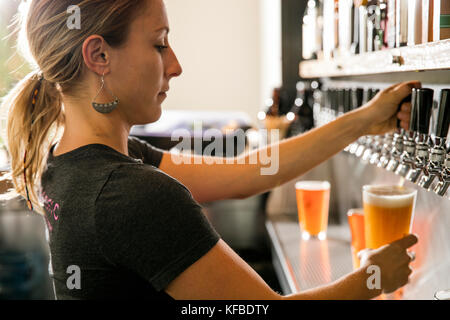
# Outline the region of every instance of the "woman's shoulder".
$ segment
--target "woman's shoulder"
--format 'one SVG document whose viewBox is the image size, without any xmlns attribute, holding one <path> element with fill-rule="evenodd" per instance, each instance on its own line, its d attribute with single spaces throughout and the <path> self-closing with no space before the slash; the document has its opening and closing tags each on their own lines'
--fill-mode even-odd
<svg viewBox="0 0 450 320">
<path fill-rule="evenodd" d="M 130 156 L 137 159 L 141 159 L 143 162 L 154 166 L 155 167 L 159 167 L 164 153 L 164 150 L 155 147 L 146 141 L 145 141 L 133 136 L 128 136 L 128 149 Z"/>
<path fill-rule="evenodd" d="M 154 167 L 154 166 L 143 163 L 133 164 L 135 163 L 125 163 L 115 168 L 111 174 L 113 179 L 127 182 L 133 184 L 148 184 L 155 185 L 156 183 L 169 184 L 174 184 L 181 185 L 181 183 L 173 177 L 164 172 L 158 168 Z"/>
<path fill-rule="evenodd" d="M 123 164 L 113 170 L 99 195 L 104 199 L 110 200 L 111 198 L 120 199 L 126 198 L 135 201 L 143 200 L 148 201 L 151 199 L 165 197 L 187 197 L 192 198 L 190 191 L 178 180 L 151 165 L 143 164 Z"/>
</svg>

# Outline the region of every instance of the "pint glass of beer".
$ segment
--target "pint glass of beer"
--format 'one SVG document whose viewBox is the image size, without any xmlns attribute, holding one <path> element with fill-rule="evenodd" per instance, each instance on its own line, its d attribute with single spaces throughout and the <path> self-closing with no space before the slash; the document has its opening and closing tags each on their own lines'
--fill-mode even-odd
<svg viewBox="0 0 450 320">
<path fill-rule="evenodd" d="M 394 186 L 387 186 L 365 185 L 363 189 L 364 223 L 365 227 L 365 242 L 366 248 L 375 249 L 402 238 L 411 232 L 412 219 L 417 191 L 406 187 Z"/>
<path fill-rule="evenodd" d="M 296 183 L 296 193 L 298 212 L 299 221 L 302 232 L 302 237 L 305 241 L 313 237 L 322 240 L 326 239 L 326 234 L 328 222 L 328 217 L 330 193 L 330 183 L 326 181 L 301 181 Z"/>
<path fill-rule="evenodd" d="M 361 207 L 357 209 L 350 209 L 347 214 L 348 218 L 348 221 L 351 233 L 351 246 L 353 267 L 356 271 L 360 266 L 360 261 L 357 255 L 359 251 L 360 251 L 366 248 L 365 245 L 364 219 L 364 211 Z"/>
</svg>

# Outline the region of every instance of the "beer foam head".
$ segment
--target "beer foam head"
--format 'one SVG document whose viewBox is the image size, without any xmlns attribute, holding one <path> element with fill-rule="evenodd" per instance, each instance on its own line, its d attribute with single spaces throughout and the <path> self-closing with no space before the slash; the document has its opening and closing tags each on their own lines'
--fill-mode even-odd
<svg viewBox="0 0 450 320">
<path fill-rule="evenodd" d="M 363 186 L 363 201 L 367 204 L 383 207 L 395 208 L 408 206 L 414 203 L 414 201 L 417 191 L 400 186 L 393 186 L 374 185 L 370 186 Z"/>
<path fill-rule="evenodd" d="M 325 190 L 330 189 L 330 183 L 327 181 L 300 181 L 295 184 L 296 189 L 307 190 L 311 191 L 320 190 Z"/>
<path fill-rule="evenodd" d="M 347 214 L 348 216 L 357 215 L 364 215 L 364 209 L 362 208 L 355 208 L 348 210 Z"/>
</svg>

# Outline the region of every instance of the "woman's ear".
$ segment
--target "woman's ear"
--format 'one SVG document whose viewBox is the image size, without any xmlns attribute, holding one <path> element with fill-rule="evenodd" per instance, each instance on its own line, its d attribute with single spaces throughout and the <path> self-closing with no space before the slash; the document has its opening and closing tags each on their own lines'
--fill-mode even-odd
<svg viewBox="0 0 450 320">
<path fill-rule="evenodd" d="M 87 68 L 96 73 L 100 75 L 104 72 L 108 73 L 108 69 L 110 65 L 110 62 L 108 58 L 108 54 L 104 52 L 108 49 L 108 48 L 104 40 L 101 36 L 96 35 L 92 35 L 84 41 L 82 50 L 83 54 L 84 61 Z"/>
</svg>

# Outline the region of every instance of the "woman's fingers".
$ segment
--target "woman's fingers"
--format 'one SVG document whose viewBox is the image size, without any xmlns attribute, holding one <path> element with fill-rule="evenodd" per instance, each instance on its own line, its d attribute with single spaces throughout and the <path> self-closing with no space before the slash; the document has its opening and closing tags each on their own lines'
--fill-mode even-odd
<svg viewBox="0 0 450 320">
<path fill-rule="evenodd" d="M 404 129 L 405 130 L 409 130 L 409 126 L 410 124 L 409 122 L 401 121 L 400 123 L 400 127 Z"/>
<path fill-rule="evenodd" d="M 397 116 L 398 119 L 403 121 L 408 122 L 410 121 L 410 114 L 411 113 L 402 111 L 398 113 Z"/>
<path fill-rule="evenodd" d="M 409 93 L 414 88 L 421 88 L 421 82 L 419 81 L 414 80 L 412 81 L 404 82 L 390 86 L 387 90 L 390 91 L 394 91 L 403 92 L 405 93 L 409 91 Z M 407 95 L 406 93 L 405 98 Z"/>
<path fill-rule="evenodd" d="M 392 93 L 401 101 L 410 95 L 411 95 L 413 87 L 414 88 L 420 88 L 422 84 L 418 81 L 408 81 L 410 82 L 405 82 L 398 85 L 392 88 L 391 86 L 388 91 Z"/>
<path fill-rule="evenodd" d="M 409 129 L 411 114 L 411 103 L 409 102 L 405 102 L 407 103 L 403 103 L 400 109 L 400 112 L 397 113 L 397 117 L 400 121 L 400 127 L 406 130 L 410 130 Z"/>
<path fill-rule="evenodd" d="M 403 103 L 401 107 L 401 111 L 406 112 L 410 112 L 411 110 L 411 102 L 405 102 L 407 103 Z"/>
</svg>

